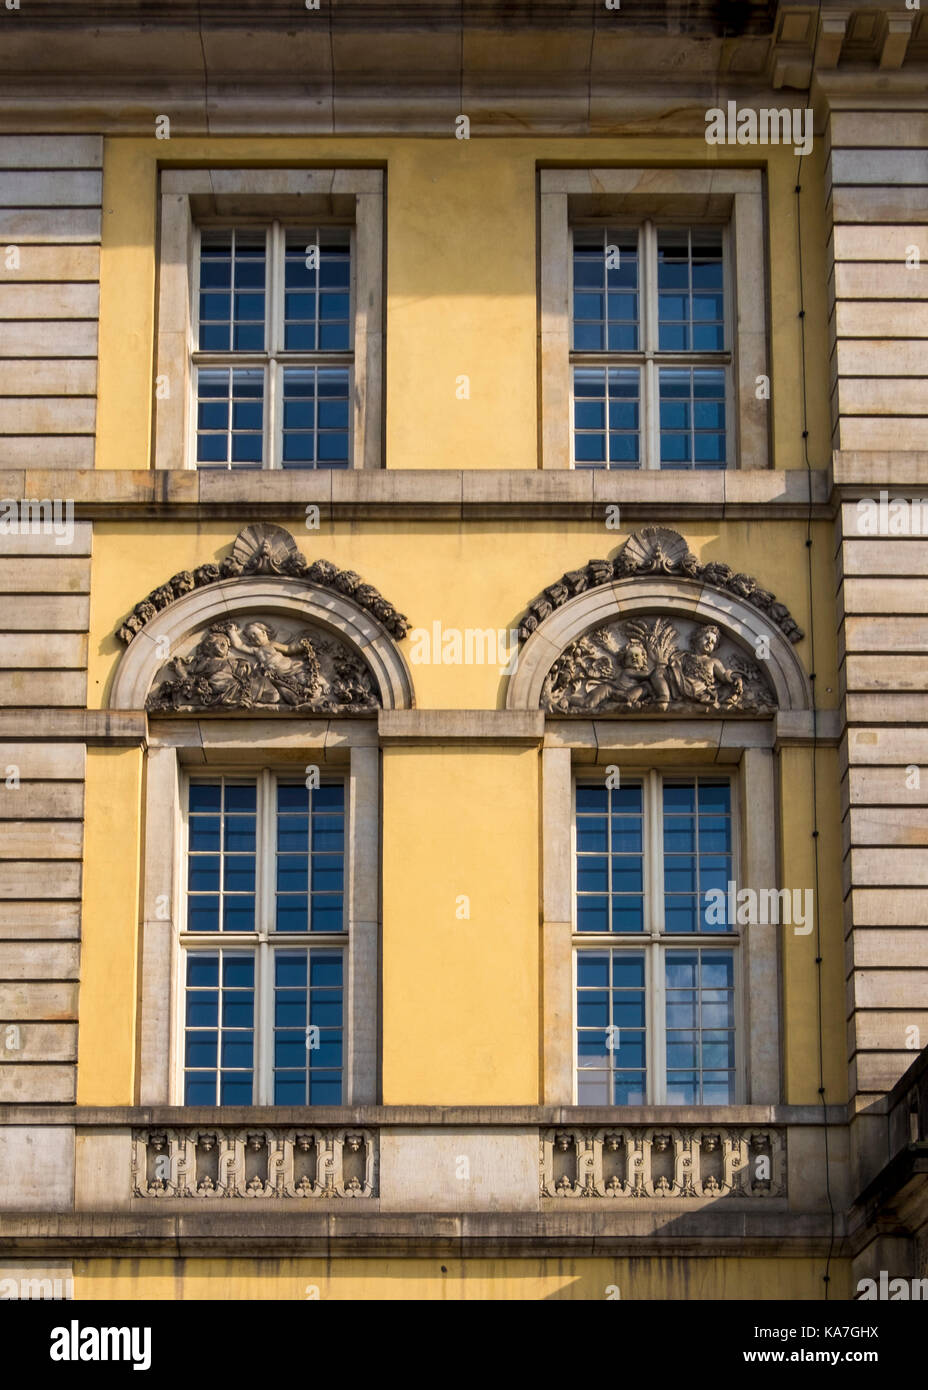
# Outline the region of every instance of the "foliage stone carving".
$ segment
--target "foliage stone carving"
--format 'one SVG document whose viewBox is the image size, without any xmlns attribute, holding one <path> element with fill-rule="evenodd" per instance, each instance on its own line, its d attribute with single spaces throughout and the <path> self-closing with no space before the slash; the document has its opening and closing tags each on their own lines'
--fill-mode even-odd
<svg viewBox="0 0 928 1390">
<path fill-rule="evenodd" d="M 310 628 L 290 634 L 262 619 L 253 619 L 241 627 L 234 620 L 223 620 L 210 627 L 187 656 L 176 655 L 163 666 L 146 704 L 151 712 L 187 712 L 203 710 L 282 710 L 318 713 L 361 713 L 377 708 L 380 703 L 372 677 L 364 661 L 352 653 L 344 643 Z"/>
<path fill-rule="evenodd" d="M 127 645 L 161 611 L 187 593 L 220 581 L 242 577 L 275 575 L 303 580 L 309 584 L 344 595 L 379 621 L 395 639 L 402 639 L 409 630 L 409 621 L 372 586 L 363 582 L 357 572 L 340 569 L 329 561 L 320 558 L 311 563 L 301 554 L 292 536 L 283 527 L 255 522 L 241 530 L 235 539 L 231 553 L 218 563 L 208 563 L 177 573 L 139 602 L 118 629 L 117 638 Z"/>
<path fill-rule="evenodd" d="M 647 527 L 629 537 L 614 559 L 590 560 L 583 568 L 566 573 L 557 581 L 542 591 L 528 606 L 519 626 L 520 640 L 525 641 L 552 612 L 580 594 L 629 577 L 663 575 L 689 579 L 736 596 L 765 614 L 784 634 L 791 643 L 798 643 L 804 636 L 786 606 L 777 601 L 775 594 L 762 588 L 751 576 L 735 572 L 727 564 L 716 562 L 701 564 L 690 551 L 684 537 L 669 528 Z"/>
<path fill-rule="evenodd" d="M 658 617 L 609 622 L 573 641 L 552 665 L 542 690 L 541 707 L 551 714 L 641 712 L 663 713 L 668 711 L 692 713 L 724 711 L 762 713 L 775 709 L 777 700 L 765 674 L 713 625 Z"/>
</svg>

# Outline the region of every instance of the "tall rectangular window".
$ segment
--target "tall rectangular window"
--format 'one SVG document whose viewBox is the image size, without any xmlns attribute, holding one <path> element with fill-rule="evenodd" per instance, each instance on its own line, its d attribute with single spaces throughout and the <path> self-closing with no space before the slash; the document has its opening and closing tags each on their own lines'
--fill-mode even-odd
<svg viewBox="0 0 928 1390">
<path fill-rule="evenodd" d="M 571 336 L 573 465 L 578 468 L 724 469 L 729 457 L 728 403 L 732 400 L 730 322 L 726 284 L 727 229 L 721 226 L 665 226 L 648 221 L 637 227 L 578 225 L 573 228 Z"/>
<path fill-rule="evenodd" d="M 345 783 L 335 780 L 310 790 L 304 782 L 265 771 L 253 777 L 213 776 L 191 778 L 187 788 L 186 897 L 181 943 L 184 956 L 183 1045 L 184 1103 L 191 1105 L 338 1104 L 342 1102 L 344 1051 L 343 991 L 347 938 L 345 906 Z"/>
<path fill-rule="evenodd" d="M 733 1104 L 738 1095 L 736 976 L 739 944 L 737 923 L 729 919 L 727 887 L 737 879 L 731 782 L 714 775 L 677 776 L 653 772 L 622 780 L 620 786 L 579 782 L 575 794 L 576 1102 L 590 1105 Z"/>
<path fill-rule="evenodd" d="M 314 468 L 345 469 L 351 458 L 351 401 L 353 362 L 352 232 L 348 227 L 289 228 L 277 222 L 265 227 L 200 227 L 194 367 L 196 410 L 196 466 L 206 469 Z"/>
</svg>

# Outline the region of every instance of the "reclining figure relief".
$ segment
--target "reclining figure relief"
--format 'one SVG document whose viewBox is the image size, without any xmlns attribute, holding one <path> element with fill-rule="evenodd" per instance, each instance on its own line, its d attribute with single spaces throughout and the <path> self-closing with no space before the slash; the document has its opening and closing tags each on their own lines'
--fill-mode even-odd
<svg viewBox="0 0 928 1390">
<path fill-rule="evenodd" d="M 551 667 L 543 688 L 540 707 L 553 714 L 641 712 L 662 713 L 669 711 L 766 713 L 777 707 L 771 683 L 759 666 L 723 637 L 717 625 L 680 622 L 684 635 L 665 617 L 611 622 L 573 641 Z"/>
<path fill-rule="evenodd" d="M 205 709 L 246 710 L 298 710 L 327 713 L 372 710 L 380 705 L 368 666 L 342 643 L 314 631 L 286 635 L 265 620 L 252 620 L 243 627 L 231 619 L 213 624 L 186 656 L 174 656 L 162 668 L 146 703 L 149 711 L 193 711 Z"/>
</svg>

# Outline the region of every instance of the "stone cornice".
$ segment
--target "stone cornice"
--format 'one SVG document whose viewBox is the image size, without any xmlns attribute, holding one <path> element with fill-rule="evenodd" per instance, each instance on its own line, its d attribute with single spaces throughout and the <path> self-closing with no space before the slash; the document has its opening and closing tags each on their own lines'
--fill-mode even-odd
<svg viewBox="0 0 928 1390">
<path fill-rule="evenodd" d="M 289 1107 L 202 1107 L 162 1105 L 128 1106 L 55 1105 L 49 1106 L 20 1104 L 0 1106 L 0 1125 L 72 1125 L 81 1128 L 153 1126 L 240 1126 L 250 1124 L 341 1126 L 439 1127 L 584 1126 L 605 1126 L 618 1124 L 615 1107 L 583 1106 L 491 1105 L 480 1106 L 388 1105 Z M 631 1125 L 749 1125 L 822 1126 L 824 1108 L 820 1105 L 756 1105 L 716 1106 L 622 1107 L 622 1122 Z M 846 1105 L 830 1105 L 824 1109 L 824 1121 L 833 1126 L 847 1124 L 849 1117 Z"/>
<path fill-rule="evenodd" d="M 293 0 L 243 0 L 232 7 L 223 0 L 97 0 L 92 9 L 95 42 L 87 43 L 88 7 L 84 0 L 47 0 L 4 16 L 4 90 L 0 98 L 0 130 L 86 130 L 151 135 L 153 112 L 171 114 L 173 134 L 366 134 L 390 131 L 449 136 L 459 110 L 469 114 L 473 134 L 536 134 L 695 133 L 704 129 L 704 109 L 730 98 L 764 106 L 773 94 L 805 93 L 816 80 L 821 97 L 846 78 L 858 93 L 883 94 L 924 89 L 928 15 L 856 1 L 824 0 L 822 7 L 804 0 L 694 0 L 686 6 L 651 0 L 610 11 L 598 0 L 477 0 L 462 7 L 458 0 L 331 0 L 315 11 L 302 11 Z"/>
<path fill-rule="evenodd" d="M 500 1213 L 384 1213 L 375 1200 L 359 1215 L 357 1203 L 322 1204 L 323 1212 L 287 1202 L 287 1211 L 269 1211 L 264 1203 L 207 1204 L 207 1210 L 166 1212 L 151 1198 L 155 1211 L 55 1213 L 42 1211 L 0 1214 L 0 1237 L 6 1258 L 52 1253 L 66 1257 L 90 1256 L 95 1259 L 161 1254 L 175 1257 L 216 1256 L 281 1258 L 286 1255 L 352 1257 L 526 1256 L 705 1257 L 708 1241 L 714 1253 L 749 1258 L 788 1254 L 795 1258 L 848 1257 L 844 1215 L 836 1214 L 833 1226 L 826 1214 L 789 1211 L 766 1203 L 759 1214 L 721 1202 L 691 1213 L 646 1212 L 616 1210 L 615 1202 L 577 1203 L 566 1215 L 560 1203 L 552 1211 Z"/>
<path fill-rule="evenodd" d="M 73 501 L 78 520 L 233 520 L 240 525 L 243 511 L 255 519 L 299 518 L 304 527 L 308 503 L 320 507 L 320 528 L 329 523 L 390 517 L 428 521 L 547 519 L 604 522 L 606 505 L 619 503 L 628 520 L 749 519 L 806 519 L 809 511 L 809 476 L 805 470 L 749 470 L 691 474 L 644 471 L 632 474 L 565 470 L 362 470 L 336 473 L 304 472 L 221 473 L 186 470 L 28 470 L 0 472 L 0 498 L 56 498 Z M 829 521 L 835 513 L 829 498 L 830 475 L 823 469 L 811 473 L 812 518 Z"/>
</svg>

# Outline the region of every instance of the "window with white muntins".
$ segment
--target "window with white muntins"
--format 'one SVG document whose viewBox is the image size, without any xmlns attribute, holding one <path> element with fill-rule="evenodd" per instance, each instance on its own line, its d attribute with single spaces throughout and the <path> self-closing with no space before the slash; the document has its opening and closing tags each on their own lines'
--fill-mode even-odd
<svg viewBox="0 0 928 1390">
<path fill-rule="evenodd" d="M 224 775 L 192 776 L 185 780 L 184 912 L 180 923 L 179 1063 L 185 1105 L 342 1105 L 345 1043 L 344 1020 L 348 926 L 346 903 L 346 790 L 344 778 L 309 787 L 303 781 L 266 770 L 255 776 Z"/>
<path fill-rule="evenodd" d="M 353 337 L 352 230 L 348 227 L 289 227 L 275 221 L 268 227 L 199 227 L 193 388 L 196 398 L 194 457 L 198 468 L 348 469 L 351 459 L 351 396 L 353 372 Z"/>
<path fill-rule="evenodd" d="M 207 470 L 340 470 L 382 467 L 383 333 L 383 174 L 378 169 L 167 170 L 162 173 L 154 449 L 155 467 Z"/>
<path fill-rule="evenodd" d="M 572 462 L 575 469 L 725 469 L 729 456 L 729 417 L 732 394 L 728 278 L 728 231 L 726 226 L 663 226 L 647 220 L 639 226 L 575 225 L 572 229 L 571 320 Z"/>
<path fill-rule="evenodd" d="M 767 408 L 769 388 L 763 177 L 759 170 L 660 168 L 543 169 L 539 172 L 541 464 L 545 469 L 694 471 L 767 468 L 769 455 Z"/>
<path fill-rule="evenodd" d="M 738 875 L 732 781 L 714 774 L 679 776 L 654 771 L 621 781 L 620 787 L 577 781 L 574 794 L 575 1103 L 590 1105 L 729 1105 L 739 1102 L 739 931 L 719 902 Z"/>
</svg>

